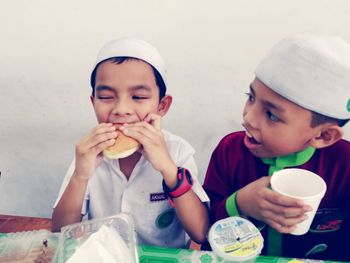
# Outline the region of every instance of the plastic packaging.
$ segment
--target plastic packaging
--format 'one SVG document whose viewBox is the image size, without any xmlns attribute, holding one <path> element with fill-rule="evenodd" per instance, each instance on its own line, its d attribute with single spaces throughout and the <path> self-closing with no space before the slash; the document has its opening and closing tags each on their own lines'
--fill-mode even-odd
<svg viewBox="0 0 350 263">
<path fill-rule="evenodd" d="M 4 236 L 0 238 L 0 262 L 14 263 L 17 262 L 51 262 L 57 246 L 58 238 L 56 234 L 54 234 L 47 230 L 38 230 L 36 231 L 29 231 L 23 232 L 9 233 Z"/>
<path fill-rule="evenodd" d="M 105 218 L 89 220 L 74 224 L 66 226 L 62 228 L 58 246 L 55 258 L 55 262 L 59 263 L 63 263 L 70 259 L 78 250 L 83 245 L 86 241 L 90 242 L 91 238 L 90 238 L 94 233 L 96 234 L 102 230 L 112 227 L 119 235 L 123 240 L 125 244 L 129 251 L 131 262 L 135 263 L 139 263 L 138 255 L 136 234 L 134 225 L 132 217 L 128 214 L 124 213 L 120 213 L 120 214 L 113 216 Z M 106 226 L 108 228 L 101 228 L 102 226 Z M 109 244 L 112 246 L 114 244 Z"/>
<path fill-rule="evenodd" d="M 209 232 L 209 242 L 215 254 L 220 257 L 231 262 L 231 261 L 238 262 L 254 262 L 256 257 L 260 254 L 263 247 L 263 238 L 259 230 L 249 221 L 240 217 L 229 217 L 215 222 Z"/>
</svg>

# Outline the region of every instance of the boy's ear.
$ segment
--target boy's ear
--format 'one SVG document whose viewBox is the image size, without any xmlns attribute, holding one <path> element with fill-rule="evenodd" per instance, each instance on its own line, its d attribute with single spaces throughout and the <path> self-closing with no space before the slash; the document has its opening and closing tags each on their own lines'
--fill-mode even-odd
<svg viewBox="0 0 350 263">
<path fill-rule="evenodd" d="M 312 139 L 311 142 L 311 146 L 315 148 L 323 148 L 331 145 L 335 143 L 342 138 L 344 133 L 343 129 L 339 126 L 334 124 L 328 124 L 321 125 L 320 129 L 319 134 Z"/>
<path fill-rule="evenodd" d="M 91 94 L 90 99 L 93 106 L 94 104 L 94 98 Z"/>
<path fill-rule="evenodd" d="M 157 113 L 161 116 L 163 117 L 168 111 L 172 103 L 172 97 L 169 95 L 165 95 L 160 101 L 158 107 Z"/>
</svg>

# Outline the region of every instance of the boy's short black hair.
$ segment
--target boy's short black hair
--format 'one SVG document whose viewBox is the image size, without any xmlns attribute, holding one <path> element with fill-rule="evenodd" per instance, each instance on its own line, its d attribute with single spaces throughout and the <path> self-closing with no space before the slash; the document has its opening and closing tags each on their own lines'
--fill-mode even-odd
<svg viewBox="0 0 350 263">
<path fill-rule="evenodd" d="M 311 111 L 312 115 L 311 123 L 311 127 L 313 128 L 319 125 L 326 123 L 335 123 L 339 126 L 342 127 L 350 120 L 348 119 L 339 119 L 331 117 L 330 117 Z"/>
<path fill-rule="evenodd" d="M 119 64 L 121 64 L 126 61 L 131 60 L 135 60 L 144 61 L 137 58 L 129 57 L 115 57 L 102 61 L 96 66 L 91 75 L 90 83 L 92 88 L 92 96 L 95 96 L 95 88 L 96 72 L 99 65 L 104 62 L 110 60 L 114 63 Z M 166 86 L 164 81 L 160 74 L 153 66 L 146 62 L 148 64 L 151 66 L 155 77 L 156 83 L 159 89 L 159 100 L 160 100 L 165 96 L 166 92 Z"/>
</svg>

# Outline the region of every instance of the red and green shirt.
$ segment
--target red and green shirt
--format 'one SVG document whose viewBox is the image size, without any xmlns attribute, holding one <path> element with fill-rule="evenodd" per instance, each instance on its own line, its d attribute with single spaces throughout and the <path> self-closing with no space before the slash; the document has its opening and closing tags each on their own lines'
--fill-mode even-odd
<svg viewBox="0 0 350 263">
<path fill-rule="evenodd" d="M 243 142 L 246 133 L 242 131 L 229 134 L 223 138 L 212 154 L 204 182 L 204 187 L 210 199 L 211 209 L 211 218 L 213 222 L 229 216 L 239 215 L 235 202 L 235 194 L 239 189 L 264 176 L 270 175 L 275 171 L 288 167 L 296 167 L 309 170 L 321 176 L 327 184 L 327 191 L 321 202 L 309 232 L 301 236 L 277 233 L 273 229 L 253 220 L 261 230 L 264 237 L 264 248 L 262 254 L 266 254 L 287 257 L 293 257 L 350 261 L 350 251 L 349 247 L 350 241 L 350 142 L 341 140 L 331 146 L 316 150 L 309 148 L 302 152 L 282 157 L 267 159 L 262 159 L 254 156 L 245 146 Z"/>
</svg>

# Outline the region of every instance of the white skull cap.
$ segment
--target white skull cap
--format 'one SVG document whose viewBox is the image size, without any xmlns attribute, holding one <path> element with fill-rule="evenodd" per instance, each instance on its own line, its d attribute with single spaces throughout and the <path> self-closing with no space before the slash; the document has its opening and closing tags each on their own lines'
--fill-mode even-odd
<svg viewBox="0 0 350 263">
<path fill-rule="evenodd" d="M 118 57 L 130 57 L 140 59 L 146 62 L 154 67 L 158 71 L 166 86 L 166 69 L 164 61 L 157 49 L 153 46 L 147 42 L 143 40 L 135 38 L 118 38 L 120 39 L 115 39 L 108 42 L 101 48 L 97 56 L 92 72 L 95 70 L 99 63 L 111 58 Z"/>
<path fill-rule="evenodd" d="M 258 65 L 255 72 L 257 78 L 274 91 L 280 95 L 302 107 L 315 112 L 331 117 L 339 119 L 350 119 L 350 45 L 338 36 L 320 36 L 298 35 L 286 38 L 279 42 Z"/>
</svg>

